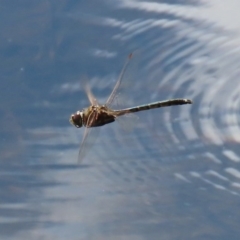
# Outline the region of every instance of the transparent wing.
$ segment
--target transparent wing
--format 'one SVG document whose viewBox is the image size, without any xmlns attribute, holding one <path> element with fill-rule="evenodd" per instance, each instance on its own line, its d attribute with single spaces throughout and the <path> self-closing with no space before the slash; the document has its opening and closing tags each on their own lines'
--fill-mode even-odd
<svg viewBox="0 0 240 240">
<path fill-rule="evenodd" d="M 121 127 L 124 131 L 129 132 L 133 130 L 136 125 L 136 123 L 139 119 L 137 115 L 135 114 L 129 113 L 131 114 L 122 115 L 121 117 L 117 117 L 116 120 Z"/>
<path fill-rule="evenodd" d="M 98 105 L 98 103 L 93 93 L 92 92 L 88 82 L 88 78 L 87 77 L 83 77 L 83 83 L 84 89 L 88 98 L 90 103 L 92 104 L 90 105 Z"/>
<path fill-rule="evenodd" d="M 78 157 L 78 163 L 81 163 L 86 156 L 87 153 L 97 139 L 100 129 L 101 128 L 88 128 L 86 127 L 82 141 L 80 145 L 80 147 Z M 115 85 L 110 95 L 107 100 L 106 105 L 109 105 L 108 106 L 112 104 L 114 99 L 116 96 L 119 88 L 122 82 L 123 78 L 133 54 L 131 53 L 126 61 L 121 72 Z M 99 105 L 97 101 L 90 88 L 86 78 L 84 78 L 84 88 L 86 92 L 88 98 L 92 106 L 93 105 Z M 95 118 L 95 113 L 92 113 L 89 117 L 88 119 L 87 126 L 91 125 Z M 130 124 L 121 124 L 120 122 L 120 125 L 124 125 L 123 128 L 125 129 L 129 129 Z M 126 121 L 121 121 L 124 122 Z"/>
<path fill-rule="evenodd" d="M 93 105 L 98 105 L 98 103 L 90 88 L 89 84 L 85 84 L 84 88 L 88 98 L 92 106 Z"/>
<path fill-rule="evenodd" d="M 87 144 L 87 139 L 89 135 L 90 131 L 90 129 L 89 128 L 85 128 L 85 129 L 82 141 L 80 145 L 78 157 L 78 164 L 80 164 L 83 160 L 86 154 L 87 148 L 85 147 L 89 144 Z"/>
<path fill-rule="evenodd" d="M 113 109 L 123 109 L 127 107 L 131 104 L 129 100 L 129 90 L 130 90 L 132 86 L 130 84 L 132 79 L 134 79 L 136 74 L 136 71 L 138 71 L 139 51 L 133 51 L 135 52 L 130 54 L 129 55 L 124 65 L 117 81 L 112 92 L 109 97 L 106 104 Z M 136 121 L 138 121 L 138 117 L 136 114 L 130 113 L 132 114 L 122 115 L 121 117 L 117 117 L 116 120 L 122 129 L 128 132 L 133 130 L 136 124 Z M 133 55 L 134 53 L 134 62 L 129 62 L 133 59 Z M 123 87 L 123 89 L 119 89 Z M 125 93 L 128 92 L 128 94 Z M 137 58 L 136 56 L 137 53 Z"/>
<path fill-rule="evenodd" d="M 81 143 L 80 146 L 78 157 L 78 164 L 81 164 L 86 157 L 92 147 L 95 143 L 98 138 L 99 132 L 100 132 L 100 128 L 85 128 L 84 135 Z"/>
<path fill-rule="evenodd" d="M 89 150 L 92 146 L 96 140 L 99 133 L 100 128 L 90 128 L 86 127 L 84 133 L 82 141 L 80 145 L 80 147 L 78 157 L 78 162 L 79 164 L 82 162 L 86 155 Z M 89 117 L 88 119 L 87 126 L 92 124 L 92 123 L 94 120 L 96 115 L 94 111 Z"/>
<path fill-rule="evenodd" d="M 125 73 L 131 59 L 133 55 L 133 53 L 132 53 L 130 54 L 129 54 L 128 58 L 125 63 L 122 70 L 114 87 L 108 99 L 107 98 L 106 105 L 109 106 L 110 106 L 115 97 L 120 86 L 122 82 L 123 77 Z"/>
<path fill-rule="evenodd" d="M 121 128 L 127 132 L 129 132 L 133 130 L 138 120 L 139 119 L 137 115 L 132 113 L 127 113 L 129 114 L 123 115 L 120 117 L 116 117 L 116 121 L 121 127 Z M 126 106 L 126 100 L 127 98 L 120 93 L 118 93 L 115 97 L 113 101 L 112 102 L 111 107 L 115 109 L 124 109 Z"/>
<path fill-rule="evenodd" d="M 91 129 L 86 127 L 84 133 L 82 141 L 80 145 L 80 147 L 78 157 L 78 163 L 80 164 L 83 160 L 89 150 L 94 143 L 97 137 L 99 130 L 94 128 L 95 129 Z M 92 92 L 90 87 L 87 81 L 87 78 L 85 77 L 84 76 L 83 81 L 84 89 L 91 104 L 92 105 L 98 105 L 98 103 L 93 93 Z M 94 121 L 95 117 L 95 113 L 92 113 L 89 117 L 88 119 L 87 126 L 92 124 L 91 123 Z"/>
</svg>

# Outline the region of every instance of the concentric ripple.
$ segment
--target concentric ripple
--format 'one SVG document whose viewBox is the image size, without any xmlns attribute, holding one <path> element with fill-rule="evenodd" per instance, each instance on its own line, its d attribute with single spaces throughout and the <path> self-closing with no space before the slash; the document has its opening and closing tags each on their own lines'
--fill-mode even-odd
<svg viewBox="0 0 240 240">
<path fill-rule="evenodd" d="M 120 32 L 112 37 L 116 40 L 122 41 L 131 46 L 136 40 L 141 52 L 141 58 L 139 70 L 132 82 L 134 94 L 133 103 L 145 103 L 159 100 L 159 96 L 163 99 L 183 97 L 192 99 L 194 103 L 191 107 L 185 106 L 161 110 L 161 115 L 156 112 L 142 114 L 145 124 L 140 120 L 138 132 L 134 131 L 137 137 L 134 141 L 135 150 L 139 155 L 157 158 L 163 161 L 171 159 L 174 161 L 186 159 L 196 163 L 195 167 L 184 166 L 185 170 L 178 166 L 180 172 L 176 172 L 174 176 L 178 179 L 188 182 L 199 180 L 207 186 L 212 186 L 217 189 L 226 190 L 234 194 L 239 194 L 239 174 L 240 150 L 239 146 L 240 140 L 239 100 L 240 83 L 239 79 L 240 73 L 240 49 L 237 43 L 238 35 L 226 30 L 219 24 L 219 27 L 212 19 L 208 19 L 210 10 L 205 6 L 198 8 L 157 3 L 130 1 L 120 1 L 120 7 L 125 9 L 133 9 L 142 13 L 142 17 L 126 22 L 122 22 L 116 19 L 106 19 L 102 24 L 119 28 Z M 161 14 L 154 18 L 144 18 L 147 12 Z M 113 133 L 119 137 L 119 128 Z M 140 45 L 137 39 L 141 39 Z M 110 151 L 103 148 L 103 151 Z"/>
<path fill-rule="evenodd" d="M 173 98 L 188 98 L 193 100 L 193 105 L 179 106 L 142 112 L 138 114 L 139 120 L 132 132 L 126 134 L 116 123 L 103 127 L 97 143 L 90 151 L 89 159 L 94 159 L 94 163 L 103 166 L 98 168 L 100 175 L 110 179 L 125 182 L 139 181 L 156 189 L 162 180 L 159 173 L 163 174 L 162 169 L 169 176 L 174 177 L 184 183 L 193 183 L 201 189 L 212 187 L 230 192 L 234 194 L 239 194 L 239 175 L 240 149 L 239 96 L 240 86 L 238 77 L 240 70 L 240 49 L 238 45 L 238 35 L 228 30 L 215 22 L 208 7 L 204 6 L 193 7 L 189 5 L 180 5 L 132 1 L 119 1 L 115 7 L 124 9 L 125 13 L 135 11 L 136 14 L 126 14 L 127 18 L 102 17 L 93 23 L 115 30 L 112 36 L 112 41 L 121 44 L 123 52 L 129 53 L 135 49 L 132 67 L 130 66 L 124 80 L 125 92 L 127 107 Z M 69 127 L 64 129 L 64 136 L 61 130 L 55 129 L 57 133 L 50 142 L 56 142 L 67 146 L 75 144 L 69 151 L 70 158 L 72 163 L 78 151 L 78 144 L 81 140 L 81 133 Z M 112 83 L 112 73 L 110 68 L 109 76 L 89 78 L 90 85 L 97 89 L 99 84 L 100 90 L 107 89 L 110 94 Z M 94 46 L 92 53 L 98 57 L 119 58 L 118 62 L 123 65 L 124 60 L 123 56 L 104 49 L 98 49 Z M 82 91 L 80 85 L 68 83 L 63 86 L 66 92 Z M 100 103 L 104 103 L 101 98 L 96 95 Z M 67 151 L 64 151 L 63 162 Z"/>
</svg>

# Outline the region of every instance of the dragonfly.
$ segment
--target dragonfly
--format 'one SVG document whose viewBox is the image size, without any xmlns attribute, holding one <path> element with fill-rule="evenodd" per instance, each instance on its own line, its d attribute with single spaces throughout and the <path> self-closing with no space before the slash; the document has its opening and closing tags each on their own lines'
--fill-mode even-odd
<svg viewBox="0 0 240 240">
<path fill-rule="evenodd" d="M 131 59 L 132 59 L 133 53 L 130 53 L 122 69 L 114 87 L 105 104 L 99 104 L 88 85 L 84 86 L 88 99 L 91 105 L 81 111 L 78 111 L 71 115 L 69 120 L 71 124 L 77 128 L 85 127 L 85 129 L 79 151 L 78 158 L 78 163 L 81 163 L 85 155 L 85 150 L 88 137 L 90 133 L 90 129 L 95 127 L 99 127 L 113 122 L 119 117 L 124 115 L 157 108 L 172 106 L 177 105 L 192 104 L 192 100 L 182 98 L 159 101 L 134 107 L 117 110 L 113 109 L 110 107 L 114 100 L 117 94 L 119 88 L 121 84 L 125 73 Z"/>
</svg>

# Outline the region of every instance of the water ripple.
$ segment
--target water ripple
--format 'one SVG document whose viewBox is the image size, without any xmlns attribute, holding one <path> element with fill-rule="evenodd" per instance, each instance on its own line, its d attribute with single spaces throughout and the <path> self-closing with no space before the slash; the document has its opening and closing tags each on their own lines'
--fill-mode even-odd
<svg viewBox="0 0 240 240">
<path fill-rule="evenodd" d="M 159 99 L 159 95 L 167 98 L 186 97 L 192 99 L 194 103 L 191 107 L 182 107 L 163 110 L 160 116 L 155 113 L 146 114 L 145 119 L 150 124 L 144 129 L 146 136 L 139 136 L 135 146 L 142 154 L 152 152 L 158 153 L 162 160 L 173 154 L 175 157 L 183 151 L 189 151 L 188 158 L 193 161 L 200 161 L 205 158 L 210 164 L 209 169 L 197 173 L 190 168 L 188 174 L 184 175 L 179 172 L 174 175 L 186 182 L 191 182 L 191 178 L 197 178 L 207 184 L 221 190 L 227 190 L 234 194 L 238 189 L 238 184 L 227 174 L 229 170 L 219 172 L 219 164 L 231 167 L 237 171 L 238 165 L 231 166 L 240 162 L 240 151 L 236 145 L 240 143 L 239 104 L 239 92 L 240 86 L 238 77 L 240 72 L 240 61 L 239 47 L 237 43 L 238 37 L 233 31 L 223 30 L 222 26 L 215 23 L 213 18 L 206 18 L 209 14 L 209 8 L 205 6 L 198 8 L 189 6 L 185 6 L 133 1 L 121 1 L 120 7 L 126 9 L 134 9 L 144 13 L 149 12 L 153 13 L 164 14 L 163 18 L 159 17 L 148 19 L 140 18 L 120 24 L 122 30 L 113 38 L 131 43 L 138 37 L 145 45 L 143 51 L 141 63 L 146 72 L 142 74 L 141 83 L 133 83 L 138 90 L 144 86 L 146 91 L 154 86 L 154 91 L 150 96 L 152 101 Z M 147 97 L 135 95 L 134 102 L 147 101 Z M 145 139 L 154 139 L 149 146 Z M 161 122 L 162 129 L 158 133 L 159 122 Z M 223 185 L 217 183 L 224 180 Z M 116 137 L 120 132 L 115 132 Z M 209 177 L 214 178 L 209 181 Z M 147 81 L 143 82 L 145 77 Z M 161 149 L 156 145 L 160 145 Z"/>
</svg>

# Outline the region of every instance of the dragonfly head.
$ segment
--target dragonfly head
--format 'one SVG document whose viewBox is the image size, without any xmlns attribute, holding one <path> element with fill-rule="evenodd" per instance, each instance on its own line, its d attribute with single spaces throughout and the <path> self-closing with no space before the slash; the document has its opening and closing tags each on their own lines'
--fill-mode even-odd
<svg viewBox="0 0 240 240">
<path fill-rule="evenodd" d="M 69 121 L 71 124 L 78 128 L 82 127 L 83 123 L 83 112 L 81 111 L 77 111 L 76 113 L 71 115 Z"/>
</svg>

